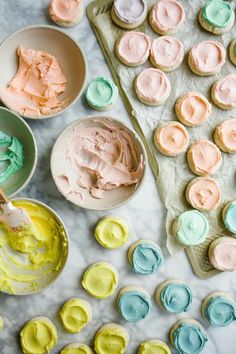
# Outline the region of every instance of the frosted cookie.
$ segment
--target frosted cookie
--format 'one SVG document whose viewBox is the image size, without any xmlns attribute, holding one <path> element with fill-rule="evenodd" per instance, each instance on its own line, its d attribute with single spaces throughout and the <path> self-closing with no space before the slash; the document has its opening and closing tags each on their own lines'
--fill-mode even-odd
<svg viewBox="0 0 236 354">
<path fill-rule="evenodd" d="M 145 341 L 140 344 L 139 349 L 137 354 L 171 354 L 171 352 L 167 344 L 164 342 L 158 339 L 155 339 L 151 340 Z"/>
<path fill-rule="evenodd" d="M 202 304 L 202 314 L 203 318 L 209 322 L 212 326 L 218 326 L 222 327 L 227 326 L 235 320 L 236 320 L 236 308 L 234 303 L 228 293 L 216 291 L 209 294 L 204 300 Z"/>
<path fill-rule="evenodd" d="M 4 326 L 4 319 L 0 314 L 0 332 L 3 330 Z"/>
<path fill-rule="evenodd" d="M 209 118 L 212 112 L 212 106 L 205 96 L 200 93 L 196 92 L 188 92 L 188 93 L 181 95 L 177 100 L 175 104 L 175 110 L 177 117 L 181 123 L 191 127 L 196 127 L 200 125 Z"/>
<path fill-rule="evenodd" d="M 117 41 L 115 45 L 115 51 L 118 58 L 122 63 L 128 66 L 138 66 L 144 64 L 148 60 L 150 52 L 151 46 L 151 40 L 148 36 L 141 32 L 128 31 L 123 33 Z"/>
<path fill-rule="evenodd" d="M 126 223 L 122 218 L 115 216 L 106 216 L 102 218 L 101 218 L 97 224 L 95 230 L 94 234 L 97 241 L 104 247 L 108 249 L 116 249 L 121 247 L 128 242 L 129 236 L 129 231 L 128 227 Z"/>
<path fill-rule="evenodd" d="M 92 318 L 92 310 L 90 305 L 86 300 L 79 298 L 72 298 L 65 302 L 61 309 L 59 313 L 61 319 L 64 327 L 69 333 L 77 333 L 81 331 L 84 327 L 86 327 L 91 320 Z"/>
<path fill-rule="evenodd" d="M 189 204 L 194 208 L 201 211 L 207 211 L 216 209 L 219 206 L 221 198 L 221 193 L 216 181 L 208 177 L 199 177 L 194 179 L 187 185 L 186 192 L 186 198 Z"/>
<path fill-rule="evenodd" d="M 210 141 L 206 140 L 200 140 L 193 144 L 192 144 L 188 151 L 187 155 L 187 159 L 189 167 L 194 174 L 201 176 L 205 176 L 216 173 L 221 166 L 222 162 L 222 158 L 221 153 L 219 149 L 215 144 Z"/>
<path fill-rule="evenodd" d="M 180 214 L 175 220 L 173 224 L 173 233 L 177 240 L 182 244 L 186 246 L 192 246 L 200 244 L 205 241 L 209 231 L 209 225 L 208 221 L 202 213 L 196 210 L 189 210 L 191 211 L 186 211 Z"/>
<path fill-rule="evenodd" d="M 160 269 L 164 261 L 164 259 L 161 248 L 154 242 L 150 240 L 143 239 L 136 242 L 131 245 L 128 252 L 128 260 L 131 265 L 131 268 L 133 272 L 141 274 L 152 274 Z"/>
<path fill-rule="evenodd" d="M 152 68 L 147 68 L 142 71 L 135 79 L 135 91 L 139 100 L 144 103 L 151 106 L 157 106 L 162 104 L 166 101 L 170 94 L 171 89 L 171 85 L 166 75 L 160 70 Z"/>
<path fill-rule="evenodd" d="M 199 354 L 204 348 L 208 340 L 205 330 L 199 322 L 193 319 L 182 319 L 177 322 L 171 329 L 170 334 L 170 340 L 173 347 L 177 350 L 179 354 Z"/>
<path fill-rule="evenodd" d="M 215 74 L 219 72 L 225 63 L 226 59 L 226 51 L 223 45 L 217 41 L 213 41 L 207 40 L 208 41 L 203 41 L 195 45 L 190 49 L 188 57 L 188 63 L 190 68 L 196 75 L 203 76 L 210 76 Z"/>
<path fill-rule="evenodd" d="M 130 322 L 137 322 L 145 318 L 149 313 L 152 307 L 151 300 L 149 295 L 146 290 L 140 287 L 136 286 L 124 286 L 120 291 L 117 298 L 117 306 L 120 313 L 123 319 Z"/>
<path fill-rule="evenodd" d="M 235 19 L 235 15 L 230 3 L 226 1 L 222 0 L 208 0 L 205 4 L 201 10 L 199 14 L 199 21 L 201 26 L 206 30 L 215 34 L 221 34 L 229 31 L 232 27 Z"/>
<path fill-rule="evenodd" d="M 97 331 L 97 332 L 95 336 L 94 343 L 94 348 L 96 353 L 99 354 L 124 354 L 126 351 L 128 345 L 129 339 L 129 335 L 125 328 L 122 326 L 118 324 L 114 323 L 108 323 L 104 325 Z"/>
<path fill-rule="evenodd" d="M 56 346 L 58 337 L 57 336 L 57 330 L 55 326 L 51 320 L 43 316 L 39 316 L 41 317 L 36 317 L 27 322 L 23 328 L 20 333 L 20 339 L 22 351 L 26 354 L 44 354 L 48 353 Z"/>
<path fill-rule="evenodd" d="M 152 43 L 150 55 L 150 60 L 153 65 L 159 69 L 168 72 L 175 70 L 182 62 L 184 58 L 184 47 L 182 43 L 174 37 L 168 36 L 163 36 L 154 39 Z"/>
<path fill-rule="evenodd" d="M 172 313 L 180 313 L 188 311 L 192 302 L 192 292 L 188 285 L 182 281 L 177 279 L 170 279 L 161 283 L 158 287 L 155 295 L 156 301 L 161 308 L 166 311 Z"/>
<path fill-rule="evenodd" d="M 236 119 L 230 119 L 223 121 L 221 124 L 216 127 L 214 135 L 214 139 L 216 144 L 222 151 L 230 153 L 236 153 Z"/>
<path fill-rule="evenodd" d="M 211 90 L 211 95 L 212 99 L 217 106 L 222 109 L 231 109 L 236 107 L 236 74 L 231 74 L 226 76 L 225 76 L 214 83 Z"/>
<path fill-rule="evenodd" d="M 85 344 L 81 343 L 72 343 L 68 345 L 61 350 L 60 354 L 94 354 L 94 352 L 90 347 Z"/>
<path fill-rule="evenodd" d="M 146 0 L 114 0 L 114 2 L 111 11 L 111 17 L 115 24 L 122 28 L 127 29 L 133 29 L 139 26 L 143 23 L 146 18 L 147 14 L 147 5 Z"/>
<path fill-rule="evenodd" d="M 152 27 L 155 32 L 161 35 L 166 35 L 171 34 L 176 32 L 183 23 L 185 19 L 185 12 L 183 7 L 178 1 L 174 0 L 158 0 L 153 7 L 151 11 L 149 20 Z"/>
<path fill-rule="evenodd" d="M 89 106 L 94 109 L 99 111 L 103 111 L 108 110 L 113 107 L 116 102 L 118 98 L 118 89 L 117 87 L 111 79 L 103 77 L 98 77 L 92 81 L 89 85 L 86 92 L 86 100 Z"/>
<path fill-rule="evenodd" d="M 231 41 L 229 48 L 229 56 L 232 63 L 232 64 L 236 65 L 236 39 L 235 39 Z"/>
<path fill-rule="evenodd" d="M 51 0 L 50 6 L 49 9 L 49 14 L 51 18 L 54 22 L 60 26 L 66 27 L 70 27 L 74 26 L 79 23 L 82 18 L 84 13 L 83 0 Z"/>
<path fill-rule="evenodd" d="M 236 270 L 236 239 L 233 237 L 227 237 L 223 236 L 218 238 L 211 243 L 208 252 L 209 260 L 212 266 L 217 269 L 223 271 L 232 271 Z"/>
<path fill-rule="evenodd" d="M 232 201 L 232 202 L 227 203 L 223 209 L 222 213 L 222 217 L 225 227 L 230 231 L 235 234 L 236 234 L 236 201 Z"/>
<path fill-rule="evenodd" d="M 93 297 L 102 299 L 111 296 L 115 291 L 118 284 L 118 273 L 116 269 L 112 264 L 105 262 L 96 262 L 88 267 L 84 273 L 82 281 L 82 285 L 87 292 Z"/>
<path fill-rule="evenodd" d="M 167 156 L 171 156 L 173 157 L 178 155 L 186 151 L 189 141 L 189 137 L 188 133 L 186 129 L 182 124 L 178 122 L 173 121 L 168 123 L 163 124 L 157 128 L 154 134 L 154 143 L 157 149 L 163 154 Z"/>
</svg>

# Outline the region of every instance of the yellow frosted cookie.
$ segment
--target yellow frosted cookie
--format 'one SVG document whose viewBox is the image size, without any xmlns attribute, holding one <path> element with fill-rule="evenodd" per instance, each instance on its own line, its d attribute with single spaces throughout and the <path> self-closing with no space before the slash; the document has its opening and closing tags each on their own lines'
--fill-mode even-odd
<svg viewBox="0 0 236 354">
<path fill-rule="evenodd" d="M 129 340 L 129 336 L 128 333 L 124 327 L 115 323 L 108 323 L 104 325 L 97 331 L 97 332 L 95 336 L 94 343 L 94 348 L 96 353 L 99 354 L 124 354 L 126 351 L 128 344 Z"/>
<path fill-rule="evenodd" d="M 72 343 L 64 347 L 60 353 L 61 354 L 94 354 L 94 352 L 90 347 L 85 344 L 81 343 Z"/>
</svg>

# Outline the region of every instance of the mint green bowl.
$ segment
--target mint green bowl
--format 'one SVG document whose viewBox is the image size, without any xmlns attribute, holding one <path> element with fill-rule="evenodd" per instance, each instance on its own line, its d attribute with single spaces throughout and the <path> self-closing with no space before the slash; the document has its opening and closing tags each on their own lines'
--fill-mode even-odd
<svg viewBox="0 0 236 354">
<path fill-rule="evenodd" d="M 0 130 L 8 135 L 17 137 L 23 145 L 24 149 L 24 164 L 22 168 L 13 176 L 9 180 L 5 182 L 0 185 L 4 190 L 8 197 L 12 197 L 21 191 L 25 187 L 32 177 L 36 166 L 37 160 L 37 148 L 36 141 L 34 135 L 32 131 L 28 125 L 18 114 L 14 113 L 3 107 L 0 107 Z M 8 162 L 0 163 L 0 173 L 6 168 Z M 5 151 L 1 146 L 0 151 Z"/>
</svg>

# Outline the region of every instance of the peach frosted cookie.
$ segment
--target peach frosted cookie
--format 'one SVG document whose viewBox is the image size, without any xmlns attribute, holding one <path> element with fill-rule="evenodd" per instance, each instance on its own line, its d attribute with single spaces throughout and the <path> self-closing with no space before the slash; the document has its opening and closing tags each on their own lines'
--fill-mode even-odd
<svg viewBox="0 0 236 354">
<path fill-rule="evenodd" d="M 50 6 L 49 9 L 49 14 L 52 20 L 57 24 L 64 27 L 70 27 L 74 26 L 79 23 L 83 16 L 84 12 L 83 4 L 83 0 L 51 0 Z"/>
<path fill-rule="evenodd" d="M 194 179 L 187 185 L 186 192 L 186 198 L 189 204 L 194 208 L 201 211 L 207 211 L 215 209 L 218 207 L 221 199 L 221 193 L 219 188 L 216 182 L 212 179 L 208 177 L 199 177 Z"/>
<path fill-rule="evenodd" d="M 168 123 L 164 124 L 157 128 L 154 134 L 154 141 L 155 145 L 160 152 L 165 155 L 170 156 L 176 156 L 186 151 L 189 141 L 189 137 L 188 133 L 186 129 L 182 124 L 178 122 L 173 121 Z"/>
<path fill-rule="evenodd" d="M 236 74 L 231 74 L 226 76 L 225 76 L 214 83 L 212 87 L 211 92 L 212 99 L 217 106 L 222 109 L 231 109 L 236 107 Z"/>
<path fill-rule="evenodd" d="M 181 123 L 191 127 L 195 127 L 200 125 L 209 118 L 212 112 L 212 106 L 205 96 L 200 93 L 196 92 L 189 92 L 182 95 L 177 99 L 175 106 L 175 111 L 177 116 Z"/>
<path fill-rule="evenodd" d="M 235 271 L 236 269 L 236 239 L 233 237 L 228 237 L 224 236 L 218 238 L 211 243 L 208 252 L 209 260 L 212 266 L 217 269 L 223 271 Z"/>
<path fill-rule="evenodd" d="M 230 119 L 223 121 L 221 124 L 216 127 L 214 135 L 214 139 L 216 144 L 222 151 L 232 153 L 236 153 L 236 119 Z"/>
</svg>

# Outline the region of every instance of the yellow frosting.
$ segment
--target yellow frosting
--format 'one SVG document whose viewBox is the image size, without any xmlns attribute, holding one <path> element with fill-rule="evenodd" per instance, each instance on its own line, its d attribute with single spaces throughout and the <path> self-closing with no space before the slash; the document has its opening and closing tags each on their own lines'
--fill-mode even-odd
<svg viewBox="0 0 236 354">
<path fill-rule="evenodd" d="M 98 223 L 95 230 L 95 237 L 98 242 L 104 247 L 110 249 L 115 249 L 120 247 L 127 243 L 128 239 L 129 230 L 126 224 L 121 218 L 114 216 L 109 216 L 102 218 Z"/>
<path fill-rule="evenodd" d="M 79 332 L 90 322 L 91 318 L 91 309 L 89 303 L 85 300 L 78 298 L 73 298 L 64 303 L 64 304 L 59 313 L 64 326 L 67 331 L 71 333 L 75 333 Z"/>
<path fill-rule="evenodd" d="M 4 320 L 2 316 L 0 316 L 0 332 L 3 330 L 4 326 Z"/>
<path fill-rule="evenodd" d="M 168 346 L 164 342 L 157 340 L 151 340 L 141 343 L 141 344 L 139 348 L 138 354 L 171 354 L 171 352 Z"/>
<path fill-rule="evenodd" d="M 68 244 L 64 229 L 51 212 L 42 206 L 33 202 L 22 200 L 12 202 L 17 207 L 22 207 L 28 212 L 33 222 L 33 228 L 20 232 L 16 235 L 8 230 L 3 223 L 0 223 L 0 290 L 9 293 L 17 293 L 17 289 L 30 290 L 36 290 L 40 287 L 46 285 L 49 277 L 55 278 L 55 272 L 59 271 L 63 265 L 67 255 L 68 249 Z"/>
<path fill-rule="evenodd" d="M 94 353 L 91 348 L 86 345 L 81 343 L 82 344 L 73 344 L 69 345 L 62 350 L 60 354 L 92 354 Z"/>
<path fill-rule="evenodd" d="M 118 274 L 115 268 L 111 264 L 104 262 L 98 262 L 88 267 L 83 276 L 82 283 L 85 290 L 91 295 L 97 298 L 106 298 L 112 295 L 117 287 L 118 281 Z"/>
<path fill-rule="evenodd" d="M 108 324 L 104 326 L 96 333 L 94 344 L 96 353 L 99 354 L 121 354 L 125 353 L 127 345 L 128 345 L 128 336 L 126 331 L 122 326 L 115 324 Z"/>
<path fill-rule="evenodd" d="M 52 348 L 57 344 L 57 331 L 55 325 L 51 321 L 44 317 L 40 317 L 32 319 L 28 322 L 20 332 L 20 336 L 22 351 L 26 354 L 40 354 L 49 353 Z"/>
</svg>

